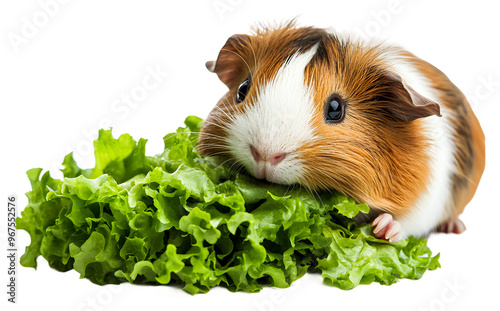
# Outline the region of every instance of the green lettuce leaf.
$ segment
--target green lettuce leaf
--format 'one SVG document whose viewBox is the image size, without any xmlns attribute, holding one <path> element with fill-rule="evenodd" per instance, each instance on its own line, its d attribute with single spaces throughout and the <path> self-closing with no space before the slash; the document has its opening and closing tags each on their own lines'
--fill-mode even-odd
<svg viewBox="0 0 500 311">
<path fill-rule="evenodd" d="M 372 234 L 370 224 L 358 225 L 352 218 L 359 213 L 368 213 L 368 206 L 336 192 L 312 193 L 301 187 L 294 188 L 268 183 L 230 170 L 213 158 L 203 158 L 195 150 L 202 121 L 193 115 L 185 120 L 186 126 L 164 137 L 165 151 L 153 157 L 145 154 L 146 139 L 136 142 L 128 133 L 114 139 L 110 130 L 101 130 L 95 143 L 95 168 L 80 169 L 70 153 L 63 161 L 63 180 L 54 179 L 40 169 L 28 170 L 28 175 L 32 188 L 27 194 L 29 203 L 17 220 L 17 227 L 30 233 L 31 242 L 21 259 L 22 266 L 36 268 L 36 257 L 43 256 L 52 268 L 61 271 L 73 269 L 96 284 L 121 283 L 180 284 L 190 294 L 205 292 L 216 285 L 224 286 L 233 291 L 259 291 L 264 286 L 286 287 L 309 271 L 320 271 L 326 282 L 343 289 L 373 282 L 389 285 L 401 278 L 420 279 L 425 271 L 439 268 L 439 255 L 433 256 L 424 239 L 413 238 L 395 243 L 378 240 Z"/>
</svg>

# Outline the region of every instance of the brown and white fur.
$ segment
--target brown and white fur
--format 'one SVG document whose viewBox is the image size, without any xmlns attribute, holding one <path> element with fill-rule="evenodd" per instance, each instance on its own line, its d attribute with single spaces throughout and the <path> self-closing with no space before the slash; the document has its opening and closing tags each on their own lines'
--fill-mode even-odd
<svg viewBox="0 0 500 311">
<path fill-rule="evenodd" d="M 214 62 L 207 62 L 207 68 L 214 73 L 230 88 L 206 119 L 200 136 L 198 148 L 202 156 L 218 155 L 235 161 L 256 177 L 283 184 L 299 184 L 313 190 L 334 189 L 370 206 L 375 236 L 391 241 L 396 241 L 409 235 L 424 236 L 435 230 L 459 233 L 466 229 L 458 217 L 473 197 L 484 169 L 485 157 L 484 134 L 467 100 L 457 87 L 438 69 L 401 48 L 389 45 L 368 43 L 342 38 L 327 30 L 310 27 L 296 27 L 293 22 L 276 28 L 262 27 L 254 30 L 253 35 L 235 35 L 229 38 Z M 345 104 L 344 116 L 341 122 L 333 124 L 325 122 L 325 103 L 332 93 L 340 96 Z M 237 103 L 235 99 L 239 85 L 249 77 L 250 85 L 244 101 Z"/>
</svg>

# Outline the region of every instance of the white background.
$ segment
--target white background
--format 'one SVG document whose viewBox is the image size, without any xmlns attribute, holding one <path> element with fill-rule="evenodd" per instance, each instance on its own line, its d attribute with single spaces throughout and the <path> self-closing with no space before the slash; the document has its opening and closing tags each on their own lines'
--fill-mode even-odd
<svg viewBox="0 0 500 311">
<path fill-rule="evenodd" d="M 65 154 L 74 151 L 78 162 L 86 168 L 94 164 L 90 148 L 99 128 L 112 126 L 114 134 L 129 133 L 135 138 L 148 138 L 147 154 L 161 153 L 163 135 L 181 126 L 185 116 L 194 114 L 204 118 L 227 89 L 216 77 L 205 69 L 205 61 L 214 59 L 227 38 L 234 33 L 248 33 L 250 26 L 258 22 L 283 21 L 297 16 L 300 25 L 328 27 L 365 36 L 382 38 L 401 45 L 444 71 L 471 101 L 487 138 L 487 167 L 477 194 L 462 216 L 468 230 L 462 235 L 432 235 L 428 243 L 434 252 L 440 252 L 442 268 L 428 273 L 419 281 L 404 280 L 390 287 L 374 284 L 347 291 L 324 285 L 319 274 L 308 274 L 288 289 L 266 288 L 259 293 L 232 293 L 223 288 L 215 288 L 207 294 L 191 296 L 179 289 L 167 286 L 140 286 L 127 284 L 100 287 L 80 277 L 75 271 L 63 273 L 50 269 L 43 257 L 38 259 L 38 270 L 18 266 L 18 304 L 7 304 L 6 211 L 0 213 L 0 299 L 3 310 L 31 310 L 37 308 L 57 310 L 172 310 L 176 308 L 216 310 L 303 310 L 345 308 L 356 310 L 451 310 L 498 309 L 498 293 L 500 276 L 497 228 L 500 214 L 498 198 L 500 88 L 498 8 L 493 7 L 494 1 L 436 1 L 304 1 L 299 4 L 288 1 L 211 0 L 207 1 L 71 1 L 2 1 L 0 5 L 0 66 L 1 152 L 0 205 L 6 208 L 8 194 L 18 195 L 19 211 L 28 203 L 24 193 L 30 189 L 25 171 L 34 167 L 49 169 L 57 177 L 61 176 L 57 169 Z M 18 234 L 20 257 L 29 241 L 29 235 L 22 230 Z M 127 96 L 135 97 L 136 104 L 129 106 L 121 100 Z M 161 72 L 156 80 L 148 80 L 149 71 Z M 145 79 L 150 89 L 140 93 Z"/>
</svg>

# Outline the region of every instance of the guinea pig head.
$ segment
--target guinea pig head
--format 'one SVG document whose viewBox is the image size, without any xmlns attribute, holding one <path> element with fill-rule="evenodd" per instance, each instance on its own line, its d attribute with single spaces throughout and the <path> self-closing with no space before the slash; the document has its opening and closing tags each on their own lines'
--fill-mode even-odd
<svg viewBox="0 0 500 311">
<path fill-rule="evenodd" d="M 198 147 L 200 154 L 207 156 L 221 156 L 232 160 L 257 178 L 264 178 L 271 182 L 286 184 L 300 184 L 311 189 L 336 189 L 359 200 L 374 205 L 397 205 L 399 200 L 408 200 L 408 188 L 422 189 L 428 156 L 425 152 L 426 139 L 422 132 L 421 118 L 440 114 L 439 105 L 420 95 L 404 82 L 399 75 L 391 71 L 380 49 L 340 39 L 335 35 L 319 28 L 298 28 L 288 25 L 274 29 L 257 29 L 253 35 L 235 35 L 229 38 L 214 62 L 207 62 L 207 68 L 216 74 L 229 89 L 206 119 L 201 132 Z"/>
</svg>

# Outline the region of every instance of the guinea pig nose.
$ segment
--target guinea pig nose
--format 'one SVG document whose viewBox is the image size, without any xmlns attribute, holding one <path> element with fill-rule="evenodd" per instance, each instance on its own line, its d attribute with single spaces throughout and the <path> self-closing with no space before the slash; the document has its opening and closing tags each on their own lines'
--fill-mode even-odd
<svg viewBox="0 0 500 311">
<path fill-rule="evenodd" d="M 276 165 L 281 162 L 282 162 L 285 157 L 286 157 L 287 153 L 281 152 L 283 153 L 276 153 L 268 156 L 267 154 L 261 155 L 253 145 L 249 145 L 250 149 L 250 151 L 255 161 L 256 162 L 263 161 L 267 161 L 272 165 Z"/>
<path fill-rule="evenodd" d="M 276 165 L 282 161 L 286 157 L 286 153 L 276 153 L 278 154 L 274 154 L 269 157 L 269 161 L 271 165 Z"/>
<path fill-rule="evenodd" d="M 259 162 L 261 160 L 261 156 L 260 155 L 256 149 L 253 145 L 250 145 L 250 150 L 253 157 L 256 162 Z"/>
</svg>

